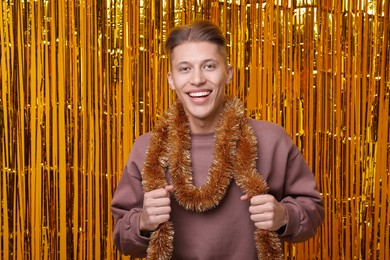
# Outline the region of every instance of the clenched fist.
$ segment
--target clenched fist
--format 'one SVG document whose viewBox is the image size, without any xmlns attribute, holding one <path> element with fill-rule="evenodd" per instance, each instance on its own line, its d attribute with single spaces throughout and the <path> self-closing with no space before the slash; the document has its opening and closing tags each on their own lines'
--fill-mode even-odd
<svg viewBox="0 0 390 260">
<path fill-rule="evenodd" d="M 144 198 L 143 209 L 141 213 L 140 220 L 140 231 L 153 231 L 157 229 L 160 224 L 165 222 L 169 220 L 170 216 L 171 209 L 170 202 L 170 193 L 173 189 L 173 185 L 169 185 L 164 188 L 153 190 L 144 194 Z"/>
</svg>

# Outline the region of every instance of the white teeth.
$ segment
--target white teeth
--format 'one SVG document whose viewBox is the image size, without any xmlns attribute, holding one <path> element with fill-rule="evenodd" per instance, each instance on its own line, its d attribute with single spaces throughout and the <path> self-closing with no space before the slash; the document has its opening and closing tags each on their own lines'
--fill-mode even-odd
<svg viewBox="0 0 390 260">
<path fill-rule="evenodd" d="M 209 95 L 210 93 L 209 91 L 205 91 L 203 92 L 198 92 L 190 93 L 188 94 L 192 97 L 201 97 Z"/>
</svg>

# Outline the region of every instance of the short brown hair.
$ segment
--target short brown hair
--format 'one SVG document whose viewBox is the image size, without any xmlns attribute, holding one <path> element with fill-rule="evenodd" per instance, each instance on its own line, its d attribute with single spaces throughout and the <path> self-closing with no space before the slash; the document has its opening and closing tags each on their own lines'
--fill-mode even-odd
<svg viewBox="0 0 390 260">
<path fill-rule="evenodd" d="M 227 41 L 220 28 L 220 27 L 210 21 L 206 20 L 197 20 L 190 25 L 183 25 L 175 27 L 170 33 L 167 39 L 165 46 L 165 51 L 171 56 L 174 49 L 176 47 L 187 42 L 203 42 L 205 41 L 217 44 L 221 49 L 224 55 L 226 56 L 226 49 Z"/>
</svg>

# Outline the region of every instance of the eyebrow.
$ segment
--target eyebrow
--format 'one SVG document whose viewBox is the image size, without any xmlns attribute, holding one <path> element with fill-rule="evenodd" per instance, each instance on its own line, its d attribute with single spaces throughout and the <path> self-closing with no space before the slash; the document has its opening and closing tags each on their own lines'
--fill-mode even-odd
<svg viewBox="0 0 390 260">
<path fill-rule="evenodd" d="M 215 62 L 219 64 L 220 62 L 220 61 L 216 59 L 210 58 L 211 59 L 207 59 L 200 62 L 202 64 L 211 62 Z M 191 62 L 185 61 L 181 61 L 183 62 L 179 62 L 176 66 L 185 65 L 191 64 Z"/>
</svg>

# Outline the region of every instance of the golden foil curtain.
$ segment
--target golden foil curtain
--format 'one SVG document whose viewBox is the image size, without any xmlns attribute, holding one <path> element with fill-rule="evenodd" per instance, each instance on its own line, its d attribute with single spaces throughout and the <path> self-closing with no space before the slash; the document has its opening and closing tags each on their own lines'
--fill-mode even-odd
<svg viewBox="0 0 390 260">
<path fill-rule="evenodd" d="M 216 0 L 72 1 L 19 1 L 3 0 L 0 5 L 0 59 L 1 65 L 0 84 L 0 200 L 0 259 L 123 259 L 112 243 L 113 223 L 109 207 L 112 196 L 134 139 L 152 128 L 156 119 L 175 97 L 167 85 L 168 61 L 163 52 L 163 45 L 168 31 L 175 25 L 185 23 L 197 18 L 208 18 L 221 25 L 229 40 L 229 58 L 235 69 L 235 78 L 227 91 L 242 98 L 251 117 L 273 121 L 285 127 L 302 152 L 313 170 L 324 198 L 326 213 L 325 222 L 315 237 L 304 243 L 285 245 L 286 259 L 390 259 L 389 156 L 390 28 L 390 1 L 380 0 L 256 0 L 220 1 Z"/>
</svg>

